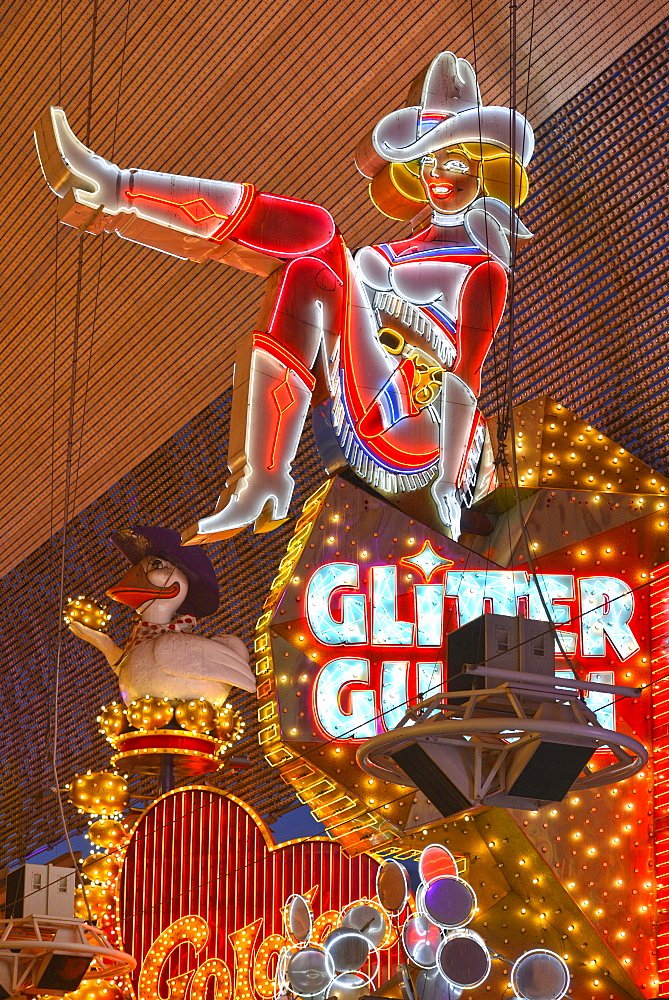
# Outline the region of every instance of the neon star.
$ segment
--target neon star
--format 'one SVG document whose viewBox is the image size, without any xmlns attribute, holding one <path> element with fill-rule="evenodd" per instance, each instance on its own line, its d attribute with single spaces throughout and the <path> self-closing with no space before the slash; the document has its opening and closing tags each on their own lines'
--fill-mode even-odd
<svg viewBox="0 0 669 1000">
<path fill-rule="evenodd" d="M 402 557 L 399 562 L 419 570 L 426 582 L 429 583 L 433 573 L 440 569 L 446 568 L 454 565 L 452 560 L 441 557 L 434 549 L 430 541 L 426 540 L 420 550 L 412 556 Z"/>
</svg>

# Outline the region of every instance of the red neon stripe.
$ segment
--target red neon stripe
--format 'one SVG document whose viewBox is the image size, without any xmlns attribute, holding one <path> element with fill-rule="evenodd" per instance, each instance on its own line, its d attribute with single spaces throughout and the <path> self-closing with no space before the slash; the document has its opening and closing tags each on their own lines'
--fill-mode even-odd
<svg viewBox="0 0 669 1000">
<path fill-rule="evenodd" d="M 650 624 L 651 628 L 652 678 L 656 685 L 652 693 L 653 713 L 653 733 L 654 800 L 653 805 L 655 833 L 654 856 L 656 872 L 656 906 L 666 903 L 669 898 L 669 887 L 658 882 L 669 874 L 669 789 L 667 785 L 667 765 L 669 758 L 667 743 L 667 727 L 669 723 L 668 690 L 664 675 L 668 660 L 664 646 L 667 618 L 667 598 L 669 591 L 669 563 L 651 571 Z M 656 927 L 656 942 L 658 977 L 660 981 L 659 992 L 663 993 L 669 985 L 669 933 L 666 913 L 661 912 Z"/>
<path fill-rule="evenodd" d="M 296 401 L 296 399 L 289 381 L 290 369 L 286 368 L 284 381 L 279 384 L 271 393 L 273 399 L 277 410 L 278 420 L 271 451 L 270 462 L 267 467 L 270 471 L 275 467 L 278 442 L 281 434 L 281 426 L 283 422 L 284 415 L 292 408 Z M 284 386 L 288 394 L 288 400 L 287 405 L 282 406 L 279 398 L 279 395 Z"/>
<path fill-rule="evenodd" d="M 398 370 L 404 383 L 404 394 L 409 416 L 417 415 L 420 411 L 418 407 L 413 400 L 412 393 L 413 382 L 416 368 L 414 362 L 409 358 L 405 358 L 398 367 Z"/>
<path fill-rule="evenodd" d="M 251 184 L 244 183 L 242 197 L 240 203 L 231 216 L 208 238 L 216 242 L 224 242 L 231 234 L 246 215 L 251 207 L 255 197 L 255 187 Z"/>
<path fill-rule="evenodd" d="M 315 388 L 316 380 L 312 372 L 284 346 L 266 334 L 256 331 L 253 336 L 253 348 L 262 350 L 269 354 L 286 367 L 296 373 L 302 380 L 311 392 Z"/>
<path fill-rule="evenodd" d="M 125 195 L 132 200 L 139 199 L 179 210 L 195 225 L 200 225 L 212 219 L 222 219 L 222 225 L 208 238 L 218 242 L 225 240 L 249 209 L 255 194 L 255 186 L 248 184 L 243 184 L 242 198 L 239 205 L 231 215 L 221 214 L 203 197 L 192 198 L 186 201 L 182 202 L 142 192 L 126 190 Z M 200 205 L 210 214 L 198 216 L 191 211 L 189 206 Z"/>
</svg>

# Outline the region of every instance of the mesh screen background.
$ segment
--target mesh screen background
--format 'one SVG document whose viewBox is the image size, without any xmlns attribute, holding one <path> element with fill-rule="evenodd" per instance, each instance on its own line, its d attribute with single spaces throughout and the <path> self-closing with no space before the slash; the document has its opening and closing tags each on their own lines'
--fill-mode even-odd
<svg viewBox="0 0 669 1000">
<path fill-rule="evenodd" d="M 536 237 L 518 257 L 513 397 L 518 401 L 544 392 L 554 396 L 660 470 L 669 470 L 668 397 L 664 356 L 669 338 L 666 265 L 669 187 L 664 132 L 668 115 L 665 65 L 669 21 L 665 21 L 537 130 L 537 150 L 531 166 L 532 191 L 521 215 Z M 3 746 L 0 763 L 0 798 L 4 822 L 0 837 L 0 864 L 18 864 L 29 852 L 62 839 L 50 760 L 54 723 L 54 692 L 60 534 L 55 536 L 0 581 L 1 631 L 5 693 L 0 705 Z M 84 593 L 98 599 L 124 569 L 123 559 L 106 541 L 114 528 L 145 522 L 181 527 L 210 510 L 224 478 L 230 397 L 225 393 L 69 525 L 66 554 L 66 595 Z M 98 733 L 95 719 L 99 706 L 117 696 L 115 678 L 95 650 L 66 633 L 62 650 L 58 761 L 61 786 L 78 771 L 105 766 L 109 747 Z M 202 622 L 202 632 L 235 632 L 252 648 L 254 624 L 292 529 L 290 522 L 277 531 L 258 537 L 246 532 L 231 541 L 207 547 L 221 582 L 222 604 L 219 614 Z M 242 746 L 255 762 L 249 771 L 211 779 L 246 799 L 264 816 L 293 805 L 294 795 L 263 761 L 255 739 L 257 724 L 253 697 L 238 692 L 232 699 L 246 718 L 249 737 Z M 487 366 L 482 405 L 487 412 L 498 412 L 506 383 L 508 334 L 502 331 Z M 310 432 L 305 433 L 295 466 L 294 512 L 321 480 L 321 467 Z M 113 617 L 109 633 L 122 641 L 129 623 L 129 611 L 107 602 Z M 66 805 L 71 829 L 81 828 L 80 818 Z"/>
<path fill-rule="evenodd" d="M 555 397 L 660 471 L 668 469 L 669 451 L 665 357 L 669 330 L 666 259 L 669 240 L 669 177 L 666 136 L 669 84 L 665 70 L 669 21 L 665 20 L 599 77 L 575 99 L 567 103 L 536 132 L 536 152 L 530 166 L 531 195 L 522 210 L 522 219 L 535 236 L 519 254 L 516 281 L 514 372 L 514 402 L 545 393 Z M 508 342 L 503 331 L 489 360 L 482 403 L 485 411 L 497 411 L 505 383 Z"/>
<path fill-rule="evenodd" d="M 50 757 L 52 744 L 60 534 L 0 581 L 0 602 L 7 625 L 2 634 L 7 696 L 0 706 L 4 748 L 2 756 L 2 810 L 6 820 L 2 833 L 2 863 L 14 864 L 37 847 L 62 839 Z M 213 510 L 212 483 L 224 483 L 230 394 L 226 393 L 68 525 L 66 557 L 66 597 L 82 593 L 102 601 L 113 616 L 108 632 L 122 644 L 129 628 L 131 611 L 103 597 L 106 588 L 124 572 L 128 564 L 107 540 L 116 527 L 151 523 L 180 528 L 203 512 L 203 496 Z M 96 719 L 100 706 L 118 697 L 116 679 L 97 650 L 65 631 L 61 659 L 61 688 L 58 721 L 58 766 L 61 787 L 70 781 L 74 773 L 107 765 L 110 748 L 98 731 Z M 198 628 L 204 635 L 228 631 L 240 636 L 252 651 L 256 620 L 293 528 L 291 521 L 265 537 L 246 532 L 229 541 L 206 547 L 218 574 L 222 601 L 218 614 L 202 620 Z M 252 769 L 205 779 L 241 796 L 264 816 L 295 803 L 292 794 L 263 760 L 256 738 L 257 722 L 254 697 L 238 690 L 229 697 L 246 719 L 248 737 L 237 748 L 254 759 Z M 321 481 L 322 469 L 310 432 L 305 435 L 294 467 L 296 511 Z M 73 829 L 86 827 L 69 803 L 65 808 Z M 145 794 L 155 792 L 156 784 L 148 778 L 132 785 Z"/>
</svg>

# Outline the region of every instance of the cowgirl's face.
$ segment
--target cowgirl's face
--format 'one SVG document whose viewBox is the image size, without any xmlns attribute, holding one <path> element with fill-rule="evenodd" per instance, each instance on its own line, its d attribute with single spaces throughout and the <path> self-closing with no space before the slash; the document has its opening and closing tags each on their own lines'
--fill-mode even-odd
<svg viewBox="0 0 669 1000">
<path fill-rule="evenodd" d="M 423 157 L 421 161 L 420 176 L 429 204 L 443 214 L 457 214 L 467 208 L 478 196 L 480 185 L 475 162 L 469 159 L 465 153 L 458 149 L 443 148 Z"/>
</svg>

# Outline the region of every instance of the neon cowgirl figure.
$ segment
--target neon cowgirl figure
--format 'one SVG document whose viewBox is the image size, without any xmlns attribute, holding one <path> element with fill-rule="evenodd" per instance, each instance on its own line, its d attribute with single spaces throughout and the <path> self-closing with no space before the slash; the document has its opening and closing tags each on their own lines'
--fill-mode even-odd
<svg viewBox="0 0 669 1000">
<path fill-rule="evenodd" d="M 432 213 L 408 240 L 366 247 L 351 256 L 326 208 L 254 191 L 254 186 L 119 168 L 91 152 L 70 132 L 63 110 L 51 107 L 35 133 L 42 167 L 49 185 L 61 198 L 61 220 L 91 233 L 115 232 L 125 238 L 187 259 L 220 261 L 267 277 L 267 291 L 255 332 L 237 356 L 228 462 L 230 475 L 215 512 L 185 531 L 184 542 L 224 539 L 253 523 L 256 531 L 268 531 L 286 518 L 293 488 L 290 470 L 309 408 L 331 397 L 331 423 L 342 453 L 354 470 L 380 492 L 392 493 L 429 487 L 444 530 L 459 538 L 461 507 L 494 486 L 494 472 L 484 419 L 477 408 L 482 366 L 504 311 L 510 253 L 508 234 L 530 235 L 512 210 L 525 200 L 528 188 L 525 168 L 533 151 L 533 131 L 522 116 L 506 108 L 482 106 L 474 72 L 469 63 L 444 51 L 412 85 L 407 106 L 383 118 L 357 152 L 358 167 L 369 179 L 372 202 L 388 217 L 407 220 Z"/>
</svg>

